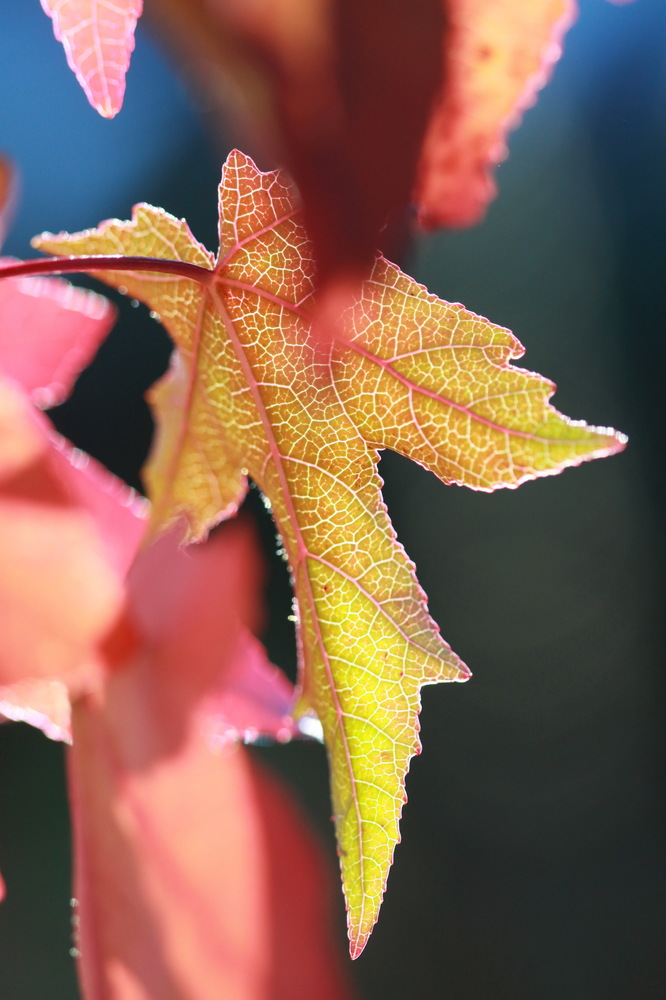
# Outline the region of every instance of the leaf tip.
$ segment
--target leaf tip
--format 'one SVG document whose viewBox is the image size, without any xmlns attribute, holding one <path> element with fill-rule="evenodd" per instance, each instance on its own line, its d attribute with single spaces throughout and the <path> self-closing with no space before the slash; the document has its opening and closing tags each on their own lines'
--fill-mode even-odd
<svg viewBox="0 0 666 1000">
<path fill-rule="evenodd" d="M 457 683 L 463 683 L 468 681 L 473 675 L 471 669 L 461 660 L 459 658 L 456 664 L 457 668 L 457 674 L 451 679 Z"/>
<path fill-rule="evenodd" d="M 109 100 L 102 102 L 91 102 L 100 115 L 106 119 L 111 119 L 115 117 L 122 108 L 122 98 L 118 101 L 113 101 Z"/>
<path fill-rule="evenodd" d="M 369 932 L 354 938 L 350 937 L 350 956 L 352 960 L 357 959 L 361 954 L 365 948 L 369 937 Z"/>
</svg>

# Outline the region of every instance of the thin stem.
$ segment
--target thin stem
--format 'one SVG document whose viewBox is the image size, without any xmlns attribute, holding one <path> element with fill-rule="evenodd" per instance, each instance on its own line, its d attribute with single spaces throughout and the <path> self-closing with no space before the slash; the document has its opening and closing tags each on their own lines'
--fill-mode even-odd
<svg viewBox="0 0 666 1000">
<path fill-rule="evenodd" d="M 100 270 L 117 271 L 149 272 L 175 275 L 193 280 L 206 285 L 214 275 L 214 271 L 196 264 L 180 261 L 156 258 L 130 257 L 119 255 L 98 256 L 55 257 L 26 260 L 0 266 L 0 278 L 33 275 L 51 275 L 71 272 L 86 273 Z"/>
</svg>

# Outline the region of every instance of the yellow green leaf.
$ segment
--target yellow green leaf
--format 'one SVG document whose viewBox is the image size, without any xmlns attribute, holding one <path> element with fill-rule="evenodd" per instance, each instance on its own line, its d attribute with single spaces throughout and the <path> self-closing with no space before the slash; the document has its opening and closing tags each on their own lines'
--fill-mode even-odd
<svg viewBox="0 0 666 1000">
<path fill-rule="evenodd" d="M 547 403 L 554 386 L 537 376 L 508 365 L 522 351 L 514 336 L 457 306 L 446 305 L 380 257 L 358 302 L 341 317 L 339 337 L 326 346 L 311 335 L 310 316 L 314 283 L 313 259 L 292 187 L 282 173 L 261 173 L 245 155 L 235 152 L 226 163 L 220 187 L 220 253 L 215 263 L 183 223 L 146 204 L 136 208 L 131 223 L 111 222 L 79 235 L 43 236 L 36 245 L 59 255 L 121 254 L 197 263 L 201 272 L 159 273 L 160 262 L 146 261 L 146 270 L 103 272 L 104 281 L 125 289 L 158 313 L 178 348 L 172 370 L 151 397 L 158 422 L 158 443 L 145 471 L 160 528 L 184 517 L 189 539 L 200 539 L 212 524 L 236 508 L 250 475 L 270 501 L 290 563 L 298 611 L 301 695 L 299 710 L 313 709 L 322 723 L 330 762 L 333 805 L 353 956 L 360 953 L 377 917 L 396 843 L 409 760 L 419 750 L 418 717 L 422 684 L 466 679 L 468 671 L 443 640 L 429 614 L 412 565 L 395 536 L 384 505 L 377 470 L 378 448 L 390 447 L 425 465 L 445 480 L 483 489 L 508 486 L 623 448 L 624 437 L 565 419 Z"/>
</svg>

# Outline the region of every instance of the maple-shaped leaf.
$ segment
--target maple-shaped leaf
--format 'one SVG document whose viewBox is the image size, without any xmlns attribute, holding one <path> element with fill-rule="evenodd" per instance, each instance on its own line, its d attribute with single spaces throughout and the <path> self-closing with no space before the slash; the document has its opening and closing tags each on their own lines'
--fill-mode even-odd
<svg viewBox="0 0 666 1000">
<path fill-rule="evenodd" d="M 52 18 L 55 38 L 63 44 L 69 66 L 75 74 L 91 105 L 104 117 L 112 118 L 121 110 L 125 89 L 125 78 L 134 46 L 134 31 L 143 6 L 143 0 L 41 0 L 44 11 Z"/>
<path fill-rule="evenodd" d="M 131 223 L 112 221 L 79 235 L 42 236 L 35 245 L 59 255 L 131 255 L 122 272 L 102 272 L 105 282 L 122 287 L 158 313 L 177 346 L 176 365 L 152 397 L 159 425 L 157 448 L 145 472 L 160 527 L 184 516 L 195 539 L 240 502 L 249 473 L 270 501 L 288 555 L 297 599 L 303 707 L 313 708 L 322 723 L 330 761 L 333 804 L 353 956 L 360 953 L 376 920 L 394 850 L 410 758 L 419 750 L 418 717 L 422 684 L 465 679 L 469 673 L 441 637 L 429 614 L 410 561 L 397 541 L 382 501 L 377 449 L 388 446 L 433 470 L 445 480 L 483 489 L 509 486 L 624 447 L 624 437 L 568 420 L 548 404 L 553 384 L 507 363 L 523 352 L 512 334 L 461 308 L 444 303 L 379 257 L 356 305 L 340 318 L 340 334 L 326 349 L 309 332 L 314 283 L 313 258 L 293 189 L 282 173 L 260 173 L 248 157 L 235 151 L 225 165 L 219 192 L 220 251 L 217 260 L 194 239 L 186 224 L 147 204 L 136 207 Z M 145 262 L 145 271 L 136 256 L 174 260 Z"/>
</svg>

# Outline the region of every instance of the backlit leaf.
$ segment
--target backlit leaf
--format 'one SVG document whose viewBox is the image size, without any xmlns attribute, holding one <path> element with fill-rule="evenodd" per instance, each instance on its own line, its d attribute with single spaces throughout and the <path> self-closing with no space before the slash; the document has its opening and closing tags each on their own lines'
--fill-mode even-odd
<svg viewBox="0 0 666 1000">
<path fill-rule="evenodd" d="M 75 379 L 90 362 L 115 321 L 117 311 L 107 299 L 97 294 L 74 286 L 62 279 L 37 277 L 19 277 L 0 280 L 0 371 L 20 383 L 36 404 L 44 408 L 57 405 L 70 394 Z M 0 264 L 11 262 L 7 259 L 0 259 Z"/>
<path fill-rule="evenodd" d="M 185 223 L 147 205 L 138 206 L 130 223 L 111 222 L 76 236 L 42 236 L 36 245 L 60 255 L 111 254 L 177 259 L 201 267 L 201 272 L 161 273 L 155 261 L 145 271 L 104 272 L 104 280 L 120 286 L 158 312 L 178 347 L 178 362 L 153 399 L 162 434 L 146 475 L 160 527 L 184 517 L 195 539 L 238 504 L 250 474 L 271 503 L 291 566 L 297 602 L 301 656 L 302 709 L 313 708 L 322 723 L 330 760 L 333 802 L 353 956 L 361 952 L 377 916 L 395 847 L 409 761 L 418 748 L 418 714 L 422 684 L 465 679 L 469 672 L 440 637 L 406 554 L 397 541 L 382 501 L 377 448 L 389 446 L 433 470 L 445 480 L 483 489 L 509 486 L 624 447 L 624 437 L 568 420 L 550 406 L 551 383 L 507 364 L 522 352 L 513 335 L 458 307 L 441 302 L 380 257 L 356 304 L 339 319 L 340 336 L 325 347 L 310 335 L 310 319 L 315 276 L 312 252 L 290 183 L 279 173 L 261 174 L 247 157 L 235 152 L 226 163 L 220 188 L 220 252 L 216 263 L 192 236 Z"/>
<path fill-rule="evenodd" d="M 55 38 L 63 44 L 69 66 L 75 74 L 91 105 L 104 117 L 113 118 L 122 106 L 125 88 L 125 78 L 134 44 L 134 31 L 143 6 L 143 0 L 41 0 L 44 11 L 52 18 Z"/>
<path fill-rule="evenodd" d="M 449 3 L 450 25 L 445 41 L 445 76 L 440 96 L 434 107 L 423 148 L 415 197 L 421 224 L 426 228 L 467 225 L 477 221 L 495 192 L 492 169 L 506 155 L 505 138 L 509 129 L 516 126 L 523 112 L 535 102 L 538 91 L 546 83 L 561 52 L 560 42 L 576 15 L 575 0 L 453 0 Z"/>
</svg>

